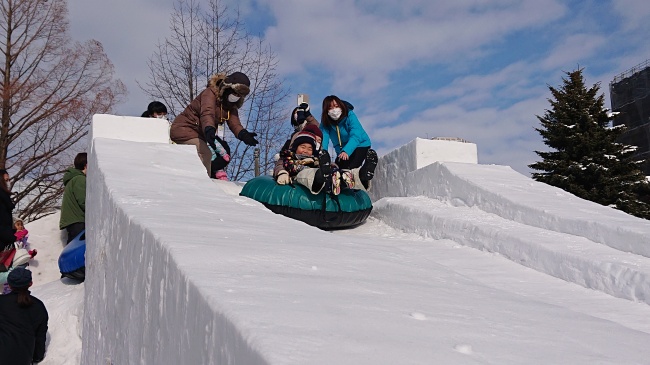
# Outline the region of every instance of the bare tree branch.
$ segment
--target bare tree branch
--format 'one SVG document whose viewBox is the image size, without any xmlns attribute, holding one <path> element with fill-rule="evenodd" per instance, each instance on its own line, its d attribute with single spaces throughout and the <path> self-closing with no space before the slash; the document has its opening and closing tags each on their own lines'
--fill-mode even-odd
<svg viewBox="0 0 650 365">
<path fill-rule="evenodd" d="M 11 177 L 10 186 L 15 191 L 13 197 L 18 208 L 17 213 L 23 219 L 30 221 L 52 213 L 59 205 L 63 187 L 61 182 L 62 174 L 73 160 L 74 155 L 86 147 L 84 138 L 93 114 L 110 112 L 127 92 L 121 81 L 113 79 L 114 69 L 99 42 L 91 40 L 84 43 L 74 42 L 68 37 L 67 2 L 63 0 L 12 0 L 3 2 L 0 6 L 0 167 L 9 170 Z"/>
<path fill-rule="evenodd" d="M 170 21 L 171 36 L 158 43 L 157 49 L 149 60 L 149 80 L 141 87 L 151 98 L 163 101 L 167 105 L 170 116 L 175 117 L 206 87 L 209 76 L 218 72 L 232 73 L 239 70 L 251 78 L 251 91 L 244 106 L 239 112 L 240 118 L 247 129 L 258 133 L 262 172 L 273 168 L 273 156 L 280 148 L 289 134 L 288 112 L 283 112 L 280 107 L 288 94 L 276 72 L 277 56 L 260 39 L 253 37 L 247 33 L 238 11 L 231 11 L 222 0 L 210 0 L 206 10 L 202 9 L 197 0 L 177 0 Z M 254 169 L 253 149 L 238 140 L 228 130 L 232 161 L 228 167 L 228 175 L 234 180 L 252 177 Z"/>
</svg>

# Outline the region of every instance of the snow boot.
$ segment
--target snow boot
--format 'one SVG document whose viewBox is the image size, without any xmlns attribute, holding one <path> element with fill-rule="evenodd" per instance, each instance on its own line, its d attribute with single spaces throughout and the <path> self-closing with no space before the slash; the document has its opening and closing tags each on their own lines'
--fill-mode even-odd
<svg viewBox="0 0 650 365">
<path fill-rule="evenodd" d="M 375 150 L 369 149 L 367 153 L 365 161 L 359 172 L 359 176 L 360 180 L 364 183 L 364 185 L 374 177 L 374 172 L 378 162 L 378 156 Z"/>
</svg>

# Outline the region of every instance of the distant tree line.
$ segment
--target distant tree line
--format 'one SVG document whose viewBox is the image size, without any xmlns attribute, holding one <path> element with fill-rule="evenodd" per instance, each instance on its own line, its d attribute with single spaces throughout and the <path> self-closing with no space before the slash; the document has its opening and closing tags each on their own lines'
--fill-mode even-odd
<svg viewBox="0 0 650 365">
<path fill-rule="evenodd" d="M 528 166 L 533 169 L 539 171 L 532 174 L 533 179 L 558 187 L 581 198 L 614 208 L 645 219 L 650 219 L 650 186 L 641 168 L 642 161 L 634 157 L 637 146 L 621 144 L 618 139 L 625 130 L 625 126 L 612 127 L 611 122 L 613 117 L 604 106 L 604 95 L 599 93 L 599 84 L 595 84 L 590 88 L 586 87 L 583 76 L 583 68 L 567 73 L 560 88 L 549 87 L 553 97 L 548 100 L 552 106 L 541 116 L 537 116 L 542 128 L 536 128 L 551 151 L 534 151 L 543 159 Z"/>
</svg>

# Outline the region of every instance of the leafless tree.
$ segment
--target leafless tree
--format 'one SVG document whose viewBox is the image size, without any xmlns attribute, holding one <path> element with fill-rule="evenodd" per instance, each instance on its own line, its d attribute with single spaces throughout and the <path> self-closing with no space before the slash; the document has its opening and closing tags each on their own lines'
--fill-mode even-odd
<svg viewBox="0 0 650 365">
<path fill-rule="evenodd" d="M 68 15 L 66 0 L 3 0 L 0 5 L 0 168 L 6 168 L 10 174 L 14 200 L 17 204 L 16 214 L 28 221 L 50 214 L 59 206 L 63 188 L 61 180 L 63 171 L 71 165 L 75 154 L 86 148 L 85 137 L 93 114 L 109 112 L 126 92 L 121 81 L 113 79 L 114 70 L 100 43 L 93 40 L 82 43 L 72 41 L 68 34 Z"/>
<path fill-rule="evenodd" d="M 259 39 L 252 36 L 245 30 L 238 11 L 231 11 L 222 0 L 210 0 L 206 8 L 202 8 L 198 0 L 177 0 L 170 21 L 171 34 L 165 39 L 158 42 L 157 49 L 149 60 L 149 80 L 141 87 L 151 98 L 163 101 L 168 107 L 169 113 L 173 118 L 184 109 L 206 86 L 209 77 L 218 72 L 230 73 L 237 71 L 244 72 L 251 80 L 251 91 L 240 113 L 240 118 L 247 129 L 258 133 L 261 171 L 269 171 L 274 163 L 273 157 L 289 134 L 288 111 L 280 109 L 288 94 L 276 72 L 277 59 L 272 50 Z M 232 161 L 228 167 L 229 176 L 234 180 L 251 177 L 254 168 L 253 149 L 240 142 L 227 130 L 227 140 L 232 149 Z"/>
</svg>

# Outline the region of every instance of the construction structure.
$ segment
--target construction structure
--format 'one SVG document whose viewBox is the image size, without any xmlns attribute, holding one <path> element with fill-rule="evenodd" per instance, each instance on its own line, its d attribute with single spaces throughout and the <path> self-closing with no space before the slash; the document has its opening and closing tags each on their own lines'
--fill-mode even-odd
<svg viewBox="0 0 650 365">
<path fill-rule="evenodd" d="M 627 130 L 621 137 L 621 143 L 638 146 L 637 157 L 644 160 L 642 168 L 646 175 L 650 177 L 650 59 L 614 77 L 609 86 L 612 112 L 618 113 L 613 122 L 614 126 L 621 125 L 627 126 Z"/>
</svg>

